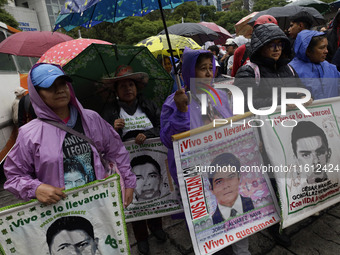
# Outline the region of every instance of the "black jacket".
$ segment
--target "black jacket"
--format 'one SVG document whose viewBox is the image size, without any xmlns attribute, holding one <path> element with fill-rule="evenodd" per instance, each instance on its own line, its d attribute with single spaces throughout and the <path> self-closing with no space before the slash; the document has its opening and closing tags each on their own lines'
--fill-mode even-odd
<svg viewBox="0 0 340 255">
<path fill-rule="evenodd" d="M 338 37 L 337 32 L 338 22 L 337 20 L 340 14 L 340 11 L 338 11 L 335 16 L 333 20 L 332 28 L 329 30 L 327 32 L 328 48 L 327 46 L 328 52 L 326 59 L 327 61 L 331 63 L 334 56 L 338 48 Z"/>
<path fill-rule="evenodd" d="M 254 209 L 255 208 L 251 198 L 247 197 L 245 197 L 241 196 L 241 197 L 243 212 L 241 213 L 245 214 L 245 213 L 250 211 Z M 213 221 L 214 226 L 215 225 L 221 222 L 225 221 L 217 205 L 216 211 L 214 213 L 212 217 Z"/>
<path fill-rule="evenodd" d="M 123 142 L 130 138 L 135 138 L 139 133 L 143 133 L 147 138 L 159 137 L 160 129 L 160 111 L 154 102 L 151 101 L 144 98 L 140 95 L 137 95 L 136 110 L 139 105 L 141 109 L 146 115 L 150 120 L 153 125 L 153 128 L 148 130 L 136 130 L 128 132 L 123 138 L 122 133 L 123 135 L 122 129 L 118 130 L 118 132 L 122 139 Z M 107 122 L 114 126 L 114 121 L 120 118 L 120 105 L 116 99 L 112 104 L 106 106 L 103 111 L 101 115 Z"/>
<path fill-rule="evenodd" d="M 245 104 L 247 100 L 247 88 L 249 87 L 253 88 L 253 105 L 255 109 L 272 106 L 272 91 L 273 87 L 281 88 L 282 87 L 299 87 L 306 88 L 299 79 L 292 79 L 294 78 L 298 78 L 298 76 L 293 68 L 288 66 L 289 58 L 291 51 L 290 41 L 281 29 L 277 26 L 273 24 L 263 24 L 254 29 L 251 40 L 250 61 L 258 65 L 260 74 L 259 84 L 256 83 L 255 72 L 251 66 L 247 65 L 240 67 L 235 77 L 235 85 L 241 89 L 245 97 Z M 284 44 L 281 57 L 276 61 L 270 58 L 266 58 L 261 55 L 261 50 L 264 45 L 279 38 Z M 281 90 L 278 88 L 278 105 L 281 105 Z M 299 97 L 296 93 L 292 93 L 287 96 L 289 98 L 297 98 Z M 247 105 L 245 105 L 245 111 L 249 110 Z"/>
<path fill-rule="evenodd" d="M 37 118 L 31 102 L 30 103 L 30 98 L 28 93 L 27 95 L 26 95 L 20 99 L 18 109 L 18 127 L 20 127 L 32 120 L 36 118 Z"/>
</svg>

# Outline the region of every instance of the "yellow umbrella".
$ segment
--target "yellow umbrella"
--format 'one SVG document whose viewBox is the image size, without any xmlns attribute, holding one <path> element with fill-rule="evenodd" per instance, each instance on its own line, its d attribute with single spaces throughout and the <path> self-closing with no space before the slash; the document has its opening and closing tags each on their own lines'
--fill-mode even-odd
<svg viewBox="0 0 340 255">
<path fill-rule="evenodd" d="M 152 54 L 156 57 L 159 55 L 165 55 L 170 56 L 169 48 L 168 43 L 166 37 L 166 35 L 158 35 L 156 36 L 152 36 L 145 39 L 137 44 L 135 45 L 138 46 L 144 46 L 148 48 Z M 192 49 L 201 49 L 201 45 L 200 47 L 194 40 L 190 38 L 177 35 L 169 34 L 171 44 L 172 48 L 174 54 L 179 56 L 182 54 L 185 47 L 188 47 Z"/>
</svg>

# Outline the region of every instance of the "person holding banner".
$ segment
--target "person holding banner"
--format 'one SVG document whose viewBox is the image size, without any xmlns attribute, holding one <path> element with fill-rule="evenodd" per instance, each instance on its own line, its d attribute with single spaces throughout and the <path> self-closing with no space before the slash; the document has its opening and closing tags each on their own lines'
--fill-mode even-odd
<svg viewBox="0 0 340 255">
<path fill-rule="evenodd" d="M 134 140 L 136 144 L 142 145 L 147 138 L 159 137 L 160 123 L 160 111 L 156 105 L 152 101 L 145 99 L 142 95 L 142 89 L 147 85 L 149 78 L 148 74 L 143 72 L 133 72 L 132 66 L 120 65 L 117 69 L 113 78 L 107 78 L 103 79 L 104 84 L 112 85 L 113 92 L 116 94 L 116 99 L 112 104 L 107 106 L 102 115 L 104 119 L 108 121 L 121 136 L 122 141 Z M 131 164 L 137 176 L 137 186 L 134 193 L 136 198 L 140 201 L 150 200 L 160 195 L 159 186 L 161 182 L 157 182 L 158 177 L 154 160 L 144 155 L 137 159 L 132 159 Z M 149 254 L 148 233 L 148 228 L 161 243 L 167 241 L 167 236 L 162 227 L 162 218 L 153 218 L 150 219 L 132 222 L 133 231 L 137 242 L 137 246 L 140 254 Z M 150 179 L 154 179 L 157 185 L 152 185 Z"/>
<path fill-rule="evenodd" d="M 241 165 L 240 161 L 236 156 L 231 153 L 223 153 L 214 158 L 210 165 L 215 167 L 215 169 L 222 169 L 219 171 L 209 172 L 210 189 L 215 196 L 217 200 L 217 207 L 212 217 L 214 224 L 217 224 L 230 218 L 245 213 L 254 209 L 255 208 L 251 198 L 241 196 L 239 193 L 240 179 L 240 169 Z"/>
<path fill-rule="evenodd" d="M 328 62 L 326 58 L 328 52 L 327 47 L 328 43 L 326 34 L 322 32 L 307 30 L 302 30 L 297 36 L 294 47 L 295 55 L 294 59 L 289 64 L 295 69 L 302 81 L 310 92 L 315 100 L 339 96 L 339 90 L 340 86 L 339 83 L 340 73 L 335 65 Z"/>
<path fill-rule="evenodd" d="M 163 105 L 161 115 L 161 126 L 160 137 L 165 146 L 168 148 L 168 162 L 170 173 L 175 183 L 179 186 L 171 136 L 177 134 L 199 127 L 212 122 L 214 118 L 227 118 L 232 116 L 232 112 L 229 105 L 227 93 L 221 90 L 216 90 L 220 97 L 222 104 L 209 101 L 208 106 L 209 110 L 207 115 L 202 115 L 201 110 L 201 103 L 196 94 L 204 93 L 201 87 L 209 88 L 213 81 L 216 69 L 214 56 L 211 52 L 204 50 L 192 50 L 186 47 L 183 53 L 182 75 L 186 89 L 190 91 L 192 95 L 191 100 L 189 105 L 189 99 L 185 89 L 178 90 L 167 98 Z M 231 252 L 229 246 L 221 252 Z M 248 242 L 244 243 L 241 241 L 247 251 Z M 177 215 L 177 217 L 183 217 L 183 215 Z M 196 78 L 195 80 L 190 78 Z"/>
<path fill-rule="evenodd" d="M 290 41 L 283 31 L 275 24 L 271 23 L 267 23 L 256 26 L 252 32 L 251 45 L 250 62 L 240 68 L 236 73 L 234 85 L 238 86 L 242 91 L 245 98 L 248 98 L 248 88 L 252 88 L 253 92 L 252 104 L 255 109 L 259 109 L 265 107 L 271 107 L 273 104 L 273 88 L 280 88 L 276 96 L 277 104 L 281 105 L 281 88 L 290 87 L 296 87 L 305 88 L 305 86 L 301 81 L 295 70 L 288 64 L 291 53 Z M 284 233 L 279 233 L 279 225 L 275 223 L 269 230 L 276 242 L 287 247 L 291 244 L 289 236 Z M 286 98 L 304 98 L 305 94 L 289 93 Z M 265 161 L 268 158 L 264 149 L 262 155 Z M 274 188 L 276 188 L 276 183 L 274 179 L 270 179 Z M 249 112 L 248 104 L 245 99 L 245 110 Z M 308 105 L 312 103 L 314 99 L 311 99 L 303 105 Z M 295 108 L 295 105 L 287 105 L 290 109 Z"/>
<path fill-rule="evenodd" d="M 64 73 L 60 66 L 51 64 L 41 63 L 33 66 L 28 77 L 28 88 L 32 104 L 38 117 L 20 128 L 16 143 L 7 158 L 3 168 L 7 179 L 3 187 L 14 194 L 19 198 L 25 200 L 36 198 L 43 204 L 54 204 L 66 196 L 64 192 L 67 175 L 64 170 L 70 161 L 74 162 L 82 161 L 81 167 L 87 166 L 85 171 L 87 178 L 77 183 L 82 184 L 92 181 L 105 178 L 108 174 L 101 160 L 101 156 L 108 161 L 115 162 L 119 170 L 125 186 L 125 197 L 124 206 L 128 206 L 131 202 L 133 197 L 133 191 L 136 185 L 136 177 L 131 171 L 129 155 L 116 131 L 94 111 L 84 109 L 75 96 L 71 83 L 71 78 Z M 78 134 L 84 134 L 88 140 L 84 140 Z"/>
<path fill-rule="evenodd" d="M 168 161 L 170 173 L 176 184 L 178 184 L 177 172 L 174 157 L 173 146 L 171 136 L 177 134 L 199 127 L 212 122 L 215 116 L 218 118 L 227 118 L 232 116 L 232 112 L 230 108 L 227 93 L 221 90 L 216 90 L 221 98 L 222 104 L 208 101 L 213 111 L 207 115 L 202 115 L 200 101 L 196 94 L 204 92 L 195 86 L 210 86 L 213 80 L 216 68 L 213 54 L 209 51 L 203 50 L 192 50 L 186 47 L 183 53 L 182 75 L 186 89 L 191 91 L 192 99 L 189 105 L 189 99 L 185 89 L 178 90 L 167 98 L 162 107 L 161 116 L 161 124 L 160 137 L 165 146 L 168 148 Z M 196 84 L 190 84 L 190 78 L 197 78 L 195 80 Z"/>
<path fill-rule="evenodd" d="M 101 115 L 107 122 L 111 124 L 121 137 L 122 141 L 135 140 L 135 144 L 143 144 L 146 138 L 151 138 L 158 137 L 160 128 L 160 111 L 155 103 L 144 98 L 141 92 L 143 88 L 147 85 L 149 78 L 148 74 L 143 72 L 133 72 L 132 66 L 121 65 L 117 67 L 114 78 L 106 78 L 102 79 L 103 84 L 112 85 L 112 89 L 116 96 L 116 99 L 104 109 Z"/>
</svg>

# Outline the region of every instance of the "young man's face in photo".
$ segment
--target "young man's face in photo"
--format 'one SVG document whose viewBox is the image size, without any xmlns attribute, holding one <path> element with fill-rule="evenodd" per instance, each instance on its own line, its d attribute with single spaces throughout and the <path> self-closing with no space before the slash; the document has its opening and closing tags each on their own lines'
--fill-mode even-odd
<svg viewBox="0 0 340 255">
<path fill-rule="evenodd" d="M 65 189 L 70 189 L 72 188 L 81 186 L 86 184 L 87 182 L 86 177 L 82 175 L 80 171 L 70 171 L 72 172 L 65 173 L 64 177 L 65 181 Z"/>
<path fill-rule="evenodd" d="M 297 158 L 299 163 L 303 167 L 308 167 L 310 171 L 306 171 L 307 177 L 307 182 L 310 183 L 320 182 L 320 180 L 328 178 L 326 172 L 322 169 L 323 167 L 327 165 L 330 154 L 330 149 L 326 147 L 322 140 L 321 136 L 313 136 L 311 137 L 307 137 L 298 139 L 296 143 L 297 146 L 296 149 Z M 317 171 L 316 170 L 317 168 L 321 168 Z"/>
<path fill-rule="evenodd" d="M 160 191 L 161 177 L 158 171 L 154 165 L 150 163 L 146 163 L 146 164 L 134 166 L 132 170 L 135 173 L 137 181 L 136 182 L 137 185 L 134 191 L 138 200 L 139 201 L 152 199 L 157 197 L 160 195 Z"/>
<path fill-rule="evenodd" d="M 98 240 L 93 240 L 93 238 L 88 235 L 85 231 L 81 230 L 75 230 L 71 231 L 63 230 L 57 234 L 54 238 L 51 244 L 50 250 L 52 255 L 95 255 L 96 253 Z"/>
<path fill-rule="evenodd" d="M 240 180 L 237 172 L 231 172 L 225 171 L 227 172 L 220 172 L 216 173 L 213 177 L 212 185 L 212 192 L 216 197 L 218 203 L 224 206 L 231 207 L 233 206 L 239 194 L 239 188 Z"/>
</svg>

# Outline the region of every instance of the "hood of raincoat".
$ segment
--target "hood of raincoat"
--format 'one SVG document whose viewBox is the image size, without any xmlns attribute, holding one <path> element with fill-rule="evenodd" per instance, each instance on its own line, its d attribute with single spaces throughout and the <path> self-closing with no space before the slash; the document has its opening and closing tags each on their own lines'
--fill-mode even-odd
<svg viewBox="0 0 340 255">
<path fill-rule="evenodd" d="M 195 78 L 195 67 L 198 56 L 202 53 L 211 53 L 210 51 L 204 50 L 193 50 L 187 47 L 186 47 L 183 53 L 182 75 L 184 81 L 184 85 L 186 85 L 188 90 L 190 90 L 190 78 Z M 215 62 L 212 54 L 213 74 L 214 76 L 215 74 L 215 68 L 216 70 Z"/>
<path fill-rule="evenodd" d="M 306 30 L 301 30 L 303 31 L 299 32 L 295 41 L 294 47 L 295 57 L 296 57 L 305 62 L 310 62 L 309 58 L 306 55 L 306 51 L 309 45 L 312 38 L 316 36 L 324 35 L 326 33 L 316 31 Z"/>
<path fill-rule="evenodd" d="M 32 70 L 43 63 L 39 63 L 39 64 L 34 65 L 29 73 L 27 81 L 28 81 L 28 88 L 31 102 L 33 106 L 35 112 L 38 118 L 45 119 L 53 120 L 55 121 L 62 122 L 62 121 L 59 117 L 51 108 L 47 106 L 38 93 L 34 86 L 32 82 L 31 76 Z M 70 91 L 70 104 L 74 105 L 80 114 L 81 113 L 83 109 L 81 105 L 77 100 L 72 86 L 71 83 L 67 83 L 69 87 Z M 54 65 L 59 68 L 64 72 L 60 66 L 58 65 Z"/>
<path fill-rule="evenodd" d="M 291 52 L 290 42 L 288 38 L 285 34 L 280 28 L 280 27 L 274 24 L 270 23 L 265 23 L 267 24 L 260 25 L 255 28 L 252 34 L 251 41 L 251 50 L 250 59 L 253 63 L 257 59 L 261 59 L 261 49 L 263 46 L 271 41 L 275 40 L 280 39 L 283 41 L 284 45 L 282 52 L 283 53 L 288 57 L 290 56 Z M 280 58 L 281 58 L 283 54 L 282 54 Z"/>
<path fill-rule="evenodd" d="M 339 95 L 338 86 L 338 80 L 340 77 L 340 75 L 335 65 L 331 64 L 326 60 L 319 63 L 313 63 L 306 55 L 306 51 L 311 40 L 315 36 L 319 36 L 325 34 L 321 32 L 306 30 L 302 30 L 298 35 L 295 42 L 294 49 L 296 53 L 294 59 L 289 63 L 295 70 L 308 90 L 310 90 L 315 101 L 316 100 L 326 98 L 335 97 Z"/>
</svg>

